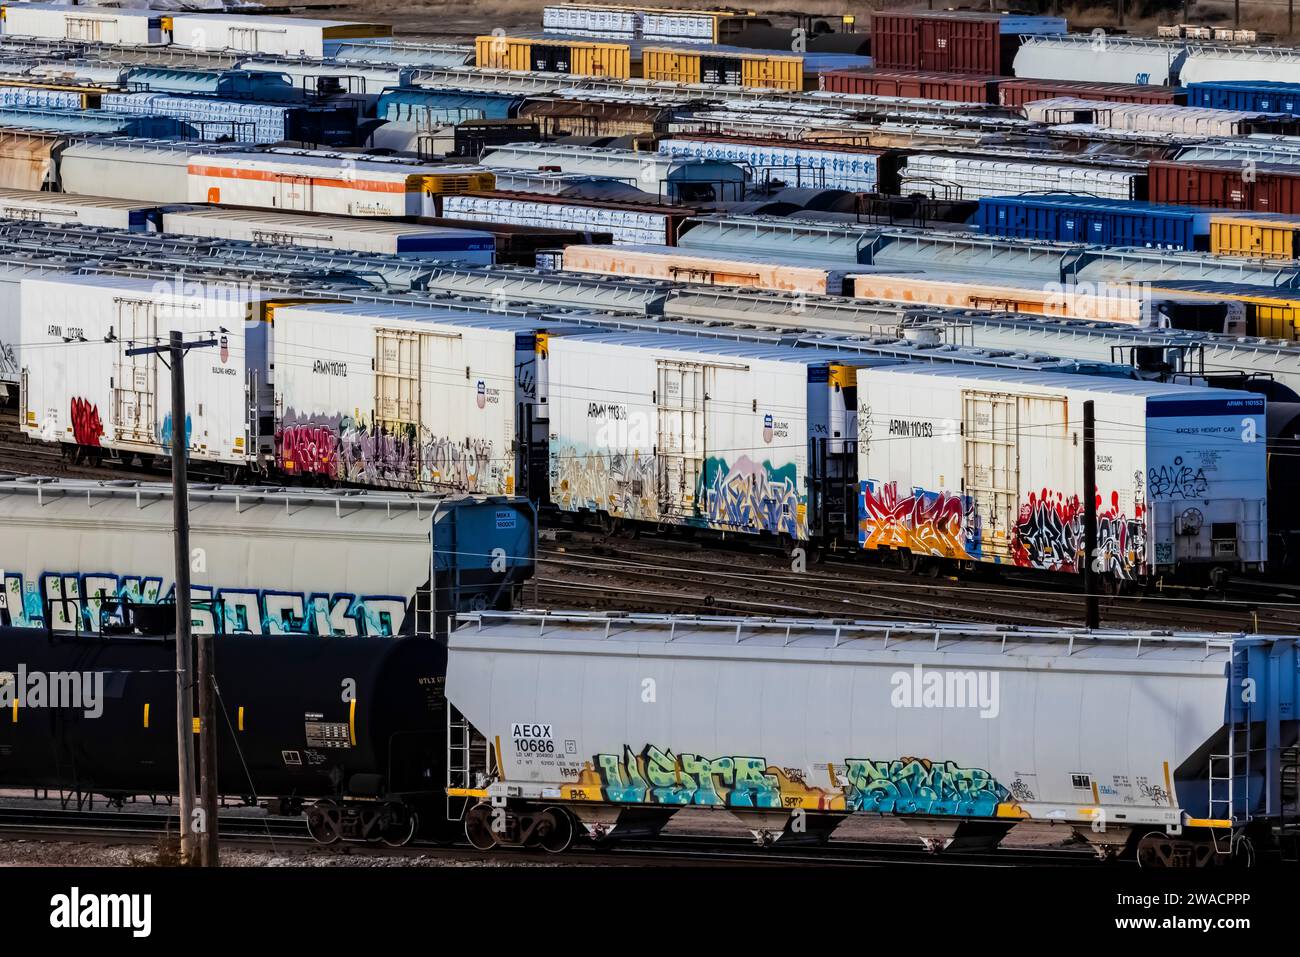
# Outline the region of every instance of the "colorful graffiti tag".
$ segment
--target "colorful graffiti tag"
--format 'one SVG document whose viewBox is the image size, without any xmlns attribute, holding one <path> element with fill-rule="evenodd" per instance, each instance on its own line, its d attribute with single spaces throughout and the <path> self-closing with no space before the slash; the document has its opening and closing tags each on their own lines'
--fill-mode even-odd
<svg viewBox="0 0 1300 957">
<path fill-rule="evenodd" d="M 581 451 L 571 445 L 556 449 L 551 460 L 551 499 L 561 508 L 573 511 L 586 509 L 605 511 L 616 517 L 657 522 L 659 514 L 656 492 L 657 465 L 655 457 L 637 452 L 607 452 Z"/>
<path fill-rule="evenodd" d="M 406 488 L 432 488 L 505 495 L 513 492 L 513 470 L 510 463 L 496 456 L 492 441 L 473 438 L 455 439 L 419 432 L 413 424 L 399 431 L 376 427 L 348 415 L 303 415 L 291 410 L 283 416 L 276 437 L 276 464 L 287 473 L 322 477 L 344 482 Z"/>
<path fill-rule="evenodd" d="M 818 787 L 807 782 L 813 770 L 776 767 L 762 757 L 729 755 L 710 758 L 648 745 L 639 752 L 625 745 L 622 753 L 599 753 L 581 771 L 577 785 L 567 786 L 566 798 L 624 803 L 764 809 L 803 809 L 994 817 L 1013 796 L 987 770 L 912 757 L 886 760 L 851 758 L 838 765 L 820 768 L 828 775 L 828 787 Z"/>
<path fill-rule="evenodd" d="M 195 586 L 191 590 L 194 607 L 193 618 L 196 631 L 214 634 L 298 634 L 328 636 L 390 636 L 405 633 L 408 600 L 400 596 L 318 592 L 300 592 Z M 46 572 L 36 581 L 26 582 L 20 573 L 4 573 L 4 603 L 0 611 L 0 620 L 13 627 L 49 627 L 57 631 L 98 631 L 103 624 L 121 621 L 120 603 L 155 604 L 173 601 L 174 585 L 164 591 L 162 577 Z"/>
<path fill-rule="evenodd" d="M 1014 563 L 1020 566 L 1053 571 L 1074 572 L 1078 570 L 1078 562 L 1083 549 L 1083 509 L 1078 496 L 1067 497 L 1061 493 L 1044 489 L 1037 493 L 1030 491 L 1027 502 L 1021 503 L 1013 535 L 1012 554 Z"/>
<path fill-rule="evenodd" d="M 706 491 L 706 514 L 710 526 L 724 530 L 736 530 L 785 534 L 798 539 L 806 538 L 806 497 L 800 494 L 796 465 L 775 466 L 767 460 L 759 464 L 747 456 L 742 456 L 733 463 L 715 457 L 706 460 L 702 483 Z"/>
<path fill-rule="evenodd" d="M 999 805 L 1010 797 L 1010 791 L 998 783 L 987 770 L 960 767 L 953 762 L 939 762 L 909 757 L 891 761 L 848 759 L 845 785 L 847 810 L 855 811 L 970 816 L 996 816 Z"/>
<path fill-rule="evenodd" d="M 1020 507 L 1012 545 L 1013 560 L 1017 565 L 1053 571 L 1076 572 L 1080 570 L 1079 562 L 1084 550 L 1084 511 L 1078 496 L 1070 497 L 1044 489 L 1039 493 L 1030 493 L 1028 501 Z M 1096 497 L 1098 527 L 1097 548 L 1094 558 L 1094 570 L 1127 580 L 1133 578 L 1146 559 L 1145 506 L 1141 499 L 1141 478 L 1138 474 L 1133 517 L 1125 516 L 1118 491 L 1112 491 L 1109 506 L 1104 505 L 1100 494 Z"/>
<path fill-rule="evenodd" d="M 971 559 L 980 557 L 980 533 L 971 498 L 946 491 L 932 492 L 914 487 L 909 494 L 900 495 L 896 482 L 880 483 L 867 480 L 859 483 L 859 545 L 864 548 L 905 548 L 916 554 L 956 559 Z"/>
<path fill-rule="evenodd" d="M 98 408 L 95 404 L 85 399 L 74 397 L 71 401 L 70 416 L 74 440 L 77 445 L 99 447 L 104 430 Z"/>
</svg>

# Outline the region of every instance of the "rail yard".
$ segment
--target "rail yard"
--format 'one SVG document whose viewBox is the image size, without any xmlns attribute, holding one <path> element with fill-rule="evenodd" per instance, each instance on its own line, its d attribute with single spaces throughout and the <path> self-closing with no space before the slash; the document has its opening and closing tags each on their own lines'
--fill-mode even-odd
<svg viewBox="0 0 1300 957">
<path fill-rule="evenodd" d="M 869 867 L 908 875 L 1043 869 L 1113 881 L 1141 873 L 1290 874 L 1300 848 L 1300 46 L 1184 5 L 1158 9 L 1148 30 L 1080 28 L 1055 3 L 994 8 L 680 9 L 593 2 L 517 3 L 500 16 L 432 7 L 361 16 L 364 7 L 141 0 L 139 5 L 0 3 L 0 863 L 421 867 L 589 869 Z"/>
</svg>

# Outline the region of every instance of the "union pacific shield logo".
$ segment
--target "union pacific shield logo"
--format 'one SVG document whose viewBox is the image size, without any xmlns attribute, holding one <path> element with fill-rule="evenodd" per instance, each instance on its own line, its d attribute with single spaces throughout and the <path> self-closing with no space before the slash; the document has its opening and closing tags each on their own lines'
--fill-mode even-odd
<svg viewBox="0 0 1300 957">
<path fill-rule="evenodd" d="M 220 339 L 219 343 L 220 351 L 220 360 L 223 365 L 227 363 L 229 358 L 229 348 L 228 337 L 223 335 Z"/>
<path fill-rule="evenodd" d="M 764 415 L 763 440 L 766 444 L 770 444 L 773 438 L 773 426 L 774 422 L 772 414 Z"/>
<path fill-rule="evenodd" d="M 476 404 L 479 409 L 485 408 L 486 398 L 486 388 L 484 380 L 478 380 L 476 387 Z"/>
</svg>

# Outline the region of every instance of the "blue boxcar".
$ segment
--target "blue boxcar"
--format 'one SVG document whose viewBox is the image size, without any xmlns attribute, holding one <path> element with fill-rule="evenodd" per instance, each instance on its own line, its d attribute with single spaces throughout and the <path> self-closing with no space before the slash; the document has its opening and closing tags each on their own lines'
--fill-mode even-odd
<svg viewBox="0 0 1300 957">
<path fill-rule="evenodd" d="M 1188 106 L 1249 112 L 1286 113 L 1300 115 L 1300 83 L 1289 83 L 1273 81 L 1239 80 L 1192 83 L 1187 86 Z"/>
<path fill-rule="evenodd" d="M 1172 250 L 1208 250 L 1211 211 L 1199 208 L 1066 194 L 983 197 L 972 221 L 983 233 L 1002 237 L 1078 243 L 1103 246 L 1149 248 Z"/>
</svg>

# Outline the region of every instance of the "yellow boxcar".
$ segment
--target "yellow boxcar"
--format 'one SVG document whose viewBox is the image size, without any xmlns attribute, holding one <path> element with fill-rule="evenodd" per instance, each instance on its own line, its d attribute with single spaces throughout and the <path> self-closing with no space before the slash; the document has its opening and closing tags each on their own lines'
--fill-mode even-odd
<svg viewBox="0 0 1300 957">
<path fill-rule="evenodd" d="M 474 172 L 444 173 L 411 177 L 410 180 L 420 180 L 418 188 L 428 194 L 459 194 L 468 192 L 489 191 L 495 189 L 495 174 L 487 171 L 476 171 Z"/>
<path fill-rule="evenodd" d="M 1277 287 L 1252 286 L 1248 284 L 1189 281 L 1174 281 L 1155 288 L 1152 292 L 1187 298 L 1198 298 L 1239 301 L 1245 304 L 1249 335 L 1292 341 L 1300 338 L 1300 290 Z"/>
<path fill-rule="evenodd" d="M 805 87 L 802 56 L 776 53 L 733 53 L 712 48 L 703 51 L 671 47 L 646 47 L 642 52 L 642 70 L 644 79 L 657 81 L 800 91 Z"/>
<path fill-rule="evenodd" d="M 1300 218 L 1276 214 L 1215 215 L 1211 220 L 1211 253 L 1222 255 L 1270 259 L 1294 259 L 1300 256 Z"/>
<path fill-rule="evenodd" d="M 558 37 L 551 39 L 490 35 L 476 37 L 476 66 L 480 68 L 557 73 L 618 79 L 630 79 L 633 75 L 633 52 L 630 44 L 577 41 Z"/>
</svg>

